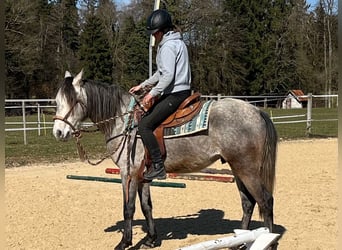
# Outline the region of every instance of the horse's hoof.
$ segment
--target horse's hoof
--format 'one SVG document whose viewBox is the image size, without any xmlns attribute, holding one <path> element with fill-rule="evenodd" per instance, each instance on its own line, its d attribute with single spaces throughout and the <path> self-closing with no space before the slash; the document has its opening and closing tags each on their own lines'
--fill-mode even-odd
<svg viewBox="0 0 342 250">
<path fill-rule="evenodd" d="M 124 250 L 131 245 L 132 245 L 132 242 L 130 242 L 126 243 L 121 241 L 114 249 L 115 250 Z"/>
<path fill-rule="evenodd" d="M 143 243 L 140 248 L 141 249 L 150 249 L 156 247 L 153 245 L 147 245 Z"/>
<path fill-rule="evenodd" d="M 155 248 L 157 246 L 156 242 L 147 242 L 149 243 L 145 242 L 141 245 L 141 247 L 139 248 L 144 249 L 148 249 Z"/>
<path fill-rule="evenodd" d="M 147 235 L 143 240 L 143 242 L 141 246 L 142 249 L 148 249 L 153 248 L 157 246 L 156 242 L 157 236 L 152 237 L 152 236 Z"/>
<path fill-rule="evenodd" d="M 277 250 L 278 248 L 279 243 L 277 242 L 275 243 L 270 246 L 269 247 L 267 250 Z"/>
</svg>

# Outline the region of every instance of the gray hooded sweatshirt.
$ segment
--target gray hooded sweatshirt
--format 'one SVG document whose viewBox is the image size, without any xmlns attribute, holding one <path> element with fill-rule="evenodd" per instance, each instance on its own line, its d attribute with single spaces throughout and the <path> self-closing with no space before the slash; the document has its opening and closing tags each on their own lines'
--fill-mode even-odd
<svg viewBox="0 0 342 250">
<path fill-rule="evenodd" d="M 151 89 L 150 93 L 153 97 L 164 94 L 168 94 L 186 90 L 190 90 L 191 86 L 191 74 L 188 53 L 187 48 L 184 42 L 183 42 L 181 34 L 178 32 L 170 31 L 164 35 L 161 41 L 158 46 L 156 58 L 157 70 L 150 78 L 141 83 L 142 87 L 149 85 L 156 85 Z"/>
</svg>

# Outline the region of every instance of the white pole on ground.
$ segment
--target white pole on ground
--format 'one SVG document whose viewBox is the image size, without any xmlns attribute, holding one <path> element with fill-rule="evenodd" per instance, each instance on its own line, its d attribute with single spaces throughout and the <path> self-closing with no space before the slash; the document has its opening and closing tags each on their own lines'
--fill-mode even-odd
<svg viewBox="0 0 342 250">
<path fill-rule="evenodd" d="M 265 227 L 262 227 L 251 231 L 249 230 L 237 230 L 238 232 L 233 236 L 221 238 L 214 240 L 207 241 L 196 244 L 178 249 L 179 250 L 216 250 L 224 248 L 238 247 L 239 246 L 246 243 L 254 242 L 260 235 L 269 233 L 269 229 Z"/>
<path fill-rule="evenodd" d="M 260 235 L 252 244 L 249 248 L 248 246 L 246 250 L 262 250 L 267 249 L 281 236 L 278 234 L 270 233 L 267 233 Z"/>
</svg>

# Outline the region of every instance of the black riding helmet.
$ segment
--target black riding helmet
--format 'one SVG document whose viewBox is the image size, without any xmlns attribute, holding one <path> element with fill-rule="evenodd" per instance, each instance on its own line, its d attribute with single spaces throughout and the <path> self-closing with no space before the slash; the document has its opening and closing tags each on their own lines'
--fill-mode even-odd
<svg viewBox="0 0 342 250">
<path fill-rule="evenodd" d="M 170 14 L 165 10 L 161 9 L 159 9 L 154 11 L 153 11 L 151 15 L 148 17 L 147 22 L 146 29 L 147 27 L 147 33 L 149 34 L 153 34 L 158 31 L 161 30 L 163 30 L 167 28 L 172 28 L 173 26 Z"/>
</svg>

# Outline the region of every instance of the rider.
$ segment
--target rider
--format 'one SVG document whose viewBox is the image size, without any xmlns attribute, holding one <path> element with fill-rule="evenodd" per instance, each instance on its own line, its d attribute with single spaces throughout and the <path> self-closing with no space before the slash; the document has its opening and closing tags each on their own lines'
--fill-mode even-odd
<svg viewBox="0 0 342 250">
<path fill-rule="evenodd" d="M 154 37 L 158 45 L 156 58 L 157 70 L 152 76 L 140 84 L 131 88 L 129 93 L 134 93 L 147 86 L 154 86 L 144 98 L 142 102 L 143 105 L 150 104 L 155 97 L 159 97 L 153 105 L 144 115 L 138 125 L 138 129 L 143 142 L 149 153 L 152 161 L 152 165 L 148 171 L 144 173 L 144 180 L 149 181 L 156 179 L 166 179 L 166 173 L 159 145 L 153 133 L 153 132 L 167 117 L 176 111 L 179 106 L 191 93 L 190 87 L 191 83 L 191 76 L 189 60 L 187 48 L 180 33 L 173 24 L 169 13 L 166 10 L 160 9 L 152 12 L 147 21 L 147 32 Z"/>
</svg>

